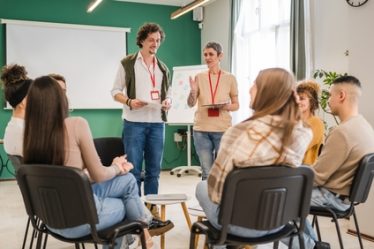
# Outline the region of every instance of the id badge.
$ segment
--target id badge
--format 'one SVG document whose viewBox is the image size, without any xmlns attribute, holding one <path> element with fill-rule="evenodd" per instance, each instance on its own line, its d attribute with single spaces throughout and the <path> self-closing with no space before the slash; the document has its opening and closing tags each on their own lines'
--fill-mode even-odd
<svg viewBox="0 0 374 249">
<path fill-rule="evenodd" d="M 211 117 L 218 117 L 219 115 L 219 109 L 217 108 L 208 108 L 208 116 Z"/>
<path fill-rule="evenodd" d="M 159 100 L 160 99 L 160 95 L 158 90 L 154 90 L 150 92 L 151 94 L 151 99 L 154 100 Z"/>
</svg>

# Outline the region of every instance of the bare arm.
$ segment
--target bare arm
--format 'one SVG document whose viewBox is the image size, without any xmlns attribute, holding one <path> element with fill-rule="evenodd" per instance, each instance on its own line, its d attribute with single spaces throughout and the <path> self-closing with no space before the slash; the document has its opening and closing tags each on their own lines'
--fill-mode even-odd
<svg viewBox="0 0 374 249">
<path fill-rule="evenodd" d="M 196 103 L 197 102 L 198 90 L 197 77 L 193 78 L 191 77 L 189 78 L 190 84 L 190 88 L 191 88 L 187 101 L 187 103 L 189 107 L 193 107 Z"/>
</svg>

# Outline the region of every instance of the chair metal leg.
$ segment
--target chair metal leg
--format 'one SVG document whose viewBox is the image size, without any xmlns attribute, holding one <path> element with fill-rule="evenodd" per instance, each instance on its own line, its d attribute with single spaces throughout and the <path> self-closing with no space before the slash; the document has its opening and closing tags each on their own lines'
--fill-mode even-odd
<svg viewBox="0 0 374 249">
<path fill-rule="evenodd" d="M 273 249 L 278 249 L 279 247 L 279 241 L 275 241 L 274 243 L 273 241 Z"/>
<path fill-rule="evenodd" d="M 85 244 L 83 243 L 81 243 L 82 247 L 82 249 L 85 249 Z"/>
<path fill-rule="evenodd" d="M 75 249 L 80 249 L 79 243 L 75 243 Z"/>
<path fill-rule="evenodd" d="M 302 232 L 300 232 L 298 233 L 299 243 L 300 249 L 305 249 L 305 244 L 304 237 Z"/>
<path fill-rule="evenodd" d="M 321 240 L 321 236 L 318 220 L 318 218 L 315 214 L 313 217 L 312 226 L 316 228 L 318 239 L 319 241 L 323 241 Z"/>
<path fill-rule="evenodd" d="M 197 245 L 196 240 L 196 235 L 192 228 L 191 230 L 190 239 L 189 249 L 195 249 Z"/>
<path fill-rule="evenodd" d="M 360 248 L 363 249 L 363 245 L 360 232 L 358 223 L 357 218 L 355 211 L 355 209 L 353 209 L 353 214 L 356 230 L 356 231 L 360 245 Z"/>
<path fill-rule="evenodd" d="M 26 225 L 26 227 L 24 237 L 23 243 L 22 245 L 22 249 L 25 249 L 26 242 L 29 228 L 30 227 L 30 223 L 31 219 L 29 217 Z M 31 249 L 31 247 L 29 248 Z"/>
<path fill-rule="evenodd" d="M 44 242 L 43 249 L 46 249 L 47 242 L 48 236 L 48 234 L 45 234 L 45 238 L 43 244 Z"/>
<path fill-rule="evenodd" d="M 335 214 L 333 213 L 332 212 L 333 217 L 333 221 L 335 224 L 338 236 L 340 247 L 342 249 L 344 249 L 344 247 L 341 234 L 338 220 Z"/>
</svg>

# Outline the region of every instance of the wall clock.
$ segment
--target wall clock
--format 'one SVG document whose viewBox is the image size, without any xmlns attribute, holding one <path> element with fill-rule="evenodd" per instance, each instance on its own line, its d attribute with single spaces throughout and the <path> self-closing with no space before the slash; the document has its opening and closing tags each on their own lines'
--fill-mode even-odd
<svg viewBox="0 0 374 249">
<path fill-rule="evenodd" d="M 369 1 L 367 0 L 346 0 L 346 1 L 350 6 L 355 7 L 359 7 L 363 5 Z"/>
</svg>

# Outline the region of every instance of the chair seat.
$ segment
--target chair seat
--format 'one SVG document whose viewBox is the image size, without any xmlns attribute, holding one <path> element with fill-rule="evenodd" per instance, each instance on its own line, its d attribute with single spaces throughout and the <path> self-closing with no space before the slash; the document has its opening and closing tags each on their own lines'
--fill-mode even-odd
<svg viewBox="0 0 374 249">
<path fill-rule="evenodd" d="M 139 234 L 142 232 L 143 228 L 147 226 L 145 223 L 137 221 L 132 222 L 128 221 L 123 221 L 100 231 L 99 230 L 98 234 L 101 240 L 102 239 L 104 243 L 108 243 L 109 245 L 111 238 L 121 237 L 127 234 Z M 62 241 L 73 243 L 93 243 L 94 239 L 91 235 L 91 234 L 84 236 L 76 238 L 67 238 L 58 234 L 55 233 L 48 229 L 48 234 L 49 234 L 58 239 Z M 116 236 L 115 237 L 115 233 L 118 232 L 118 235 Z"/>
<path fill-rule="evenodd" d="M 348 209 L 344 211 L 340 211 L 335 209 L 324 207 L 317 207 L 311 206 L 310 210 L 310 214 L 312 215 L 316 215 L 326 217 L 332 217 L 334 213 L 338 219 L 343 218 L 350 216 L 352 211 L 351 208 Z"/>
<path fill-rule="evenodd" d="M 293 224 L 286 224 L 283 228 L 276 232 L 272 234 L 268 234 L 264 236 L 260 237 L 252 238 L 237 236 L 228 234 L 226 240 L 227 244 L 260 244 L 267 243 L 280 240 L 282 238 L 287 237 L 297 230 Z M 209 242 L 213 244 L 219 240 L 221 231 L 212 226 L 209 221 L 203 221 L 198 223 L 194 223 L 194 228 L 200 230 L 194 232 L 201 234 L 208 234 Z"/>
</svg>

